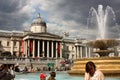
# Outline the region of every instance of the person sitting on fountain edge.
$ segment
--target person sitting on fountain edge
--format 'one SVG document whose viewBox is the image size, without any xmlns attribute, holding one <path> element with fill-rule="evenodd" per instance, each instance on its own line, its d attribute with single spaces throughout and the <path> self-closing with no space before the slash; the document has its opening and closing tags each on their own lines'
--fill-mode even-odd
<svg viewBox="0 0 120 80">
<path fill-rule="evenodd" d="M 100 70 L 96 70 L 96 68 L 95 64 L 91 61 L 90 61 L 86 63 L 85 70 L 86 71 L 85 74 L 85 80 L 104 80 L 104 75 Z"/>
</svg>

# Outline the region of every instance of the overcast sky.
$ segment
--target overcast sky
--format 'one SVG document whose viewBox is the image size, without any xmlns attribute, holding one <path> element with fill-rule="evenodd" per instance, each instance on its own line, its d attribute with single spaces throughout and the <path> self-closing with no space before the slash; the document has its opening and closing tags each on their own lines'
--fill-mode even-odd
<svg viewBox="0 0 120 80">
<path fill-rule="evenodd" d="M 98 5 L 103 5 L 104 11 L 107 5 L 108 6 L 112 7 L 116 17 L 115 25 L 110 26 L 112 27 L 107 28 L 108 30 L 106 31 L 110 34 L 108 36 L 111 38 L 119 38 L 120 34 L 120 0 L 0 0 L 0 29 L 3 30 L 7 30 L 11 31 L 16 30 L 21 31 L 30 29 L 30 25 L 32 21 L 37 15 L 39 12 L 41 15 L 41 16 L 43 19 L 47 24 L 47 31 L 50 33 L 55 33 L 61 35 L 63 31 L 64 32 L 69 32 L 71 38 L 84 38 L 89 39 L 96 38 L 97 32 L 98 32 L 96 28 L 94 27 L 89 27 L 87 22 L 89 17 L 89 14 L 91 7 L 94 7 L 97 11 Z"/>
</svg>

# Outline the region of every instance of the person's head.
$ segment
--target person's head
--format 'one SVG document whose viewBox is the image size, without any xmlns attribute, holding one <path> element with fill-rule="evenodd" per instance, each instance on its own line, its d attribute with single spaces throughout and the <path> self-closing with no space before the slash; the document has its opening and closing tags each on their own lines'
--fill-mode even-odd
<svg viewBox="0 0 120 80">
<path fill-rule="evenodd" d="M 3 63 L 0 67 L 0 70 L 3 70 L 5 67 Z"/>
<path fill-rule="evenodd" d="M 91 61 L 90 61 L 86 63 L 86 72 L 90 74 L 90 76 L 93 76 L 95 72 L 96 68 L 95 64 Z"/>
<path fill-rule="evenodd" d="M 50 73 L 51 77 L 56 77 L 56 73 L 54 72 L 52 72 Z"/>
<path fill-rule="evenodd" d="M 46 74 L 42 73 L 40 75 L 40 80 L 46 80 Z"/>
</svg>

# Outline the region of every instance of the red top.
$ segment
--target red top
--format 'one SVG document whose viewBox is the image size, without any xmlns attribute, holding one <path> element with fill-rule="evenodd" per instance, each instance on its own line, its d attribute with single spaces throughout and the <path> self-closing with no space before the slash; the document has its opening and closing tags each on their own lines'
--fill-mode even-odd
<svg viewBox="0 0 120 80">
<path fill-rule="evenodd" d="M 40 78 L 46 78 L 46 74 L 42 73 L 40 74 Z"/>
</svg>

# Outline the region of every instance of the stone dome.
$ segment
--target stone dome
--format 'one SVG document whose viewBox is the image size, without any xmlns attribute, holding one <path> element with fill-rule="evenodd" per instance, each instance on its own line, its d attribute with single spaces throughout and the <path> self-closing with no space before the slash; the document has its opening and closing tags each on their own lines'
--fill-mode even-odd
<svg viewBox="0 0 120 80">
<path fill-rule="evenodd" d="M 38 15 L 32 22 L 31 26 L 36 25 L 41 25 L 46 26 L 46 22 L 42 20 L 41 16 L 40 15 L 39 13 Z"/>
<path fill-rule="evenodd" d="M 46 22 L 44 21 L 43 20 L 40 15 L 39 13 L 38 16 L 32 21 L 30 30 L 35 33 L 46 32 Z"/>
</svg>

